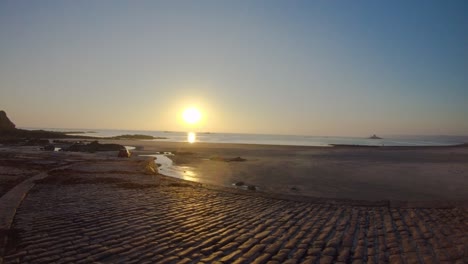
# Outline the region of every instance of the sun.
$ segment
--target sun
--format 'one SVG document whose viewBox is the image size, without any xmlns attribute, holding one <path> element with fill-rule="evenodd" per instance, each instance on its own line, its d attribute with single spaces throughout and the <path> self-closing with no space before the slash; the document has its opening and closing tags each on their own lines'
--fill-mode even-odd
<svg viewBox="0 0 468 264">
<path fill-rule="evenodd" d="M 197 123 L 201 119 L 201 115 L 200 111 L 196 108 L 191 107 L 184 110 L 183 115 L 183 120 L 189 124 L 193 124 Z"/>
</svg>

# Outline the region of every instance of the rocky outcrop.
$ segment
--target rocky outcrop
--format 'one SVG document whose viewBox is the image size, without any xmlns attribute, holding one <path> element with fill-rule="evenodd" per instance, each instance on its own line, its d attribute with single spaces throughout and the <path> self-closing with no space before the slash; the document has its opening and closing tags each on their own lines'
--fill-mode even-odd
<svg viewBox="0 0 468 264">
<path fill-rule="evenodd" d="M 0 111 L 0 130 L 15 130 L 16 126 L 15 125 L 7 116 L 5 111 L 1 110 Z"/>
<path fill-rule="evenodd" d="M 97 141 L 94 141 L 88 144 L 78 142 L 65 149 L 63 150 L 65 151 L 84 152 L 88 152 L 109 151 L 116 151 L 125 150 L 125 147 L 121 145 L 117 144 L 101 144 Z"/>
<path fill-rule="evenodd" d="M 50 144 L 48 139 L 75 138 L 91 139 L 92 137 L 72 135 L 67 135 L 67 132 L 60 132 L 40 130 L 30 130 L 20 129 L 16 128 L 15 124 L 9 119 L 4 111 L 0 110 L 0 144 L 12 145 L 43 146 Z M 116 148 L 112 150 L 120 150 Z"/>
</svg>

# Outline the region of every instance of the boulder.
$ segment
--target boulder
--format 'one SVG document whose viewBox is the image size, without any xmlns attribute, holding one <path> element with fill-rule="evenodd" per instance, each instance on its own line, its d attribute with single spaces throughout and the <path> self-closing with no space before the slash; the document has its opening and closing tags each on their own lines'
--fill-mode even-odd
<svg viewBox="0 0 468 264">
<path fill-rule="evenodd" d="M 131 155 L 130 151 L 126 149 L 121 149 L 120 151 L 119 149 L 118 157 L 127 158 L 129 158 Z"/>
<path fill-rule="evenodd" d="M 248 187 L 247 185 L 247 189 L 253 191 L 257 190 L 257 187 L 253 185 L 249 185 Z"/>
<path fill-rule="evenodd" d="M 238 182 L 237 183 L 236 181 L 235 186 L 243 186 L 246 184 L 244 182 L 240 181 Z"/>
<path fill-rule="evenodd" d="M 43 150 L 48 151 L 53 151 L 55 150 L 55 146 L 51 144 L 47 144 L 49 145 L 45 145 L 43 148 Z"/>
</svg>

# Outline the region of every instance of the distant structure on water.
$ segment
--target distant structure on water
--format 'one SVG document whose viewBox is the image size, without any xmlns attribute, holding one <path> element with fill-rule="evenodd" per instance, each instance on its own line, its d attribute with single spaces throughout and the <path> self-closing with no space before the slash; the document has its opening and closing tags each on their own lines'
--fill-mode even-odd
<svg viewBox="0 0 468 264">
<path fill-rule="evenodd" d="M 376 136 L 375 134 L 370 137 L 368 138 L 371 139 L 381 139 L 383 138 Z"/>
</svg>

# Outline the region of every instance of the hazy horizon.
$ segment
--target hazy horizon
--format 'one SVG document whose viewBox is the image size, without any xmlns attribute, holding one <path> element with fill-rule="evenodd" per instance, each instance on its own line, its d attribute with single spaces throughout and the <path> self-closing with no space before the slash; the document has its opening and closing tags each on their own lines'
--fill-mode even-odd
<svg viewBox="0 0 468 264">
<path fill-rule="evenodd" d="M 162 131 L 205 131 L 219 133 L 238 133 L 323 136 L 416 135 L 468 136 L 468 1 L 400 1 L 384 2 L 366 1 L 352 2 L 310 1 L 205 1 L 80 1 L 0 2 L 0 107 L 18 127 L 139 130 Z M 184 124 L 180 116 L 186 107 L 198 107 L 202 113 L 202 121 L 193 125 Z"/>
<path fill-rule="evenodd" d="M 321 137 L 335 137 L 364 138 L 368 138 L 376 133 L 371 133 L 363 135 L 329 134 L 331 135 L 297 134 L 289 134 L 267 133 L 236 132 L 203 131 L 195 130 L 150 130 L 128 129 L 119 129 L 97 128 L 75 128 L 53 127 L 32 127 L 16 126 L 20 129 L 33 130 L 46 130 L 68 132 L 66 131 L 88 132 L 92 133 L 96 131 L 117 131 L 140 132 L 147 132 L 182 133 L 193 132 L 201 134 L 207 133 L 216 134 L 240 134 L 263 135 L 286 136 Z M 377 136 L 390 137 L 455 137 L 468 138 L 468 133 L 467 135 L 461 134 L 377 134 Z"/>
</svg>

